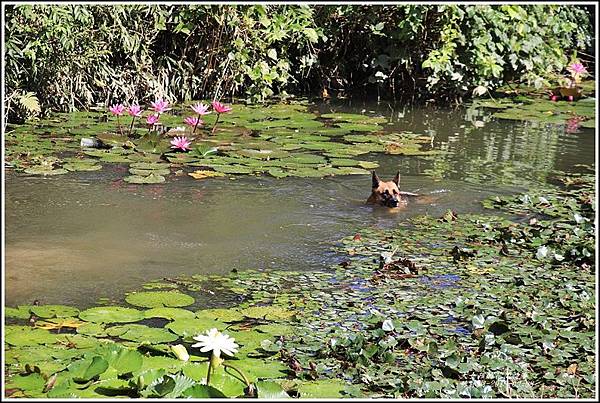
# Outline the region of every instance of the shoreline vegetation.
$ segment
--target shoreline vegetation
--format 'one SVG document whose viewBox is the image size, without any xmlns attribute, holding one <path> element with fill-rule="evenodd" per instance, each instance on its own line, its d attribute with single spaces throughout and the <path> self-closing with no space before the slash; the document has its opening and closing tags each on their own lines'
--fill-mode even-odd
<svg viewBox="0 0 600 403">
<path fill-rule="evenodd" d="M 389 230 L 365 228 L 339 242 L 336 251 L 345 257 L 340 264 L 318 272 L 253 271 L 235 272 L 227 276 L 203 275 L 155 280 L 126 295 L 122 305 L 93 307 L 85 310 L 59 305 L 31 305 L 5 308 L 7 397 L 233 397 L 237 396 L 321 398 L 328 397 L 449 397 L 592 398 L 595 389 L 594 360 L 595 202 L 594 174 L 556 174 L 557 185 L 520 194 L 486 199 L 482 205 L 495 211 L 481 215 L 446 213 L 442 217 L 420 216 Z M 233 338 L 240 350 L 211 372 L 210 386 L 205 385 L 210 356 L 191 346 L 196 336 L 213 328 Z M 206 289 L 235 294 L 242 303 L 229 307 L 200 309 Z"/>
<path fill-rule="evenodd" d="M 530 85 L 537 89 L 556 87 L 569 64 L 578 59 L 593 72 L 593 6 L 565 5 L 336 5 L 75 5 L 22 5 L 6 5 L 5 104 L 9 121 L 18 121 L 42 114 L 85 110 L 91 107 L 119 103 L 149 103 L 157 97 L 177 103 L 198 99 L 221 100 L 232 103 L 242 99 L 257 103 L 275 97 L 284 99 L 291 95 L 344 97 L 354 94 L 407 102 L 450 104 L 505 86 Z"/>
</svg>

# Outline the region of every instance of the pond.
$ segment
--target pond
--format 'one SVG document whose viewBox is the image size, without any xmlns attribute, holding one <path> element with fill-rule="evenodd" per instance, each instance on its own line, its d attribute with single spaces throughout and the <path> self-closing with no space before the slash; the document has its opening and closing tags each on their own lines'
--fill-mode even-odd
<svg viewBox="0 0 600 403">
<path fill-rule="evenodd" d="M 374 208 L 363 204 L 370 194 L 371 178 L 365 175 L 332 176 L 323 178 L 275 178 L 268 176 L 231 175 L 220 178 L 196 180 L 187 175 L 169 175 L 165 184 L 135 185 L 122 181 L 127 174 L 127 164 L 105 164 L 102 170 L 47 177 L 27 176 L 9 171 L 6 176 L 5 277 L 10 286 L 5 289 L 6 306 L 28 304 L 37 299 L 44 304 L 66 304 L 83 308 L 96 304 L 100 298 L 116 298 L 150 280 L 187 274 L 206 273 L 224 274 L 234 269 L 291 270 L 297 271 L 323 269 L 340 259 L 331 248 L 339 239 L 365 227 L 391 227 L 416 215 L 440 216 L 450 208 L 458 213 L 482 211 L 480 201 L 493 194 L 510 194 L 521 189 L 542 186 L 552 170 L 578 172 L 578 164 L 594 164 L 594 130 L 582 128 L 572 134 L 560 126 L 492 119 L 489 112 L 471 108 L 447 110 L 423 108 L 394 108 L 388 105 L 325 103 L 314 107 L 322 112 L 341 111 L 356 113 L 366 110 L 388 117 L 391 123 L 385 130 L 410 131 L 432 136 L 431 148 L 447 151 L 444 155 L 410 156 L 367 154 L 360 159 L 379 162 L 378 175 L 385 180 L 391 179 L 397 170 L 402 174 L 400 189 L 427 196 L 409 203 L 407 208 L 394 213 L 385 208 Z"/>
</svg>

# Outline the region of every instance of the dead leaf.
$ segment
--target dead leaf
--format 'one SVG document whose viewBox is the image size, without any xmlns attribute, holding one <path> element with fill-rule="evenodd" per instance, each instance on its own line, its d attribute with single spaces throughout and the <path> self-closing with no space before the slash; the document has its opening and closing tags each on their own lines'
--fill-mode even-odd
<svg viewBox="0 0 600 403">
<path fill-rule="evenodd" d="M 189 175 L 196 179 L 202 179 L 212 177 L 220 177 L 225 176 L 225 174 L 220 172 L 205 170 L 198 170 L 187 174 Z"/>
</svg>

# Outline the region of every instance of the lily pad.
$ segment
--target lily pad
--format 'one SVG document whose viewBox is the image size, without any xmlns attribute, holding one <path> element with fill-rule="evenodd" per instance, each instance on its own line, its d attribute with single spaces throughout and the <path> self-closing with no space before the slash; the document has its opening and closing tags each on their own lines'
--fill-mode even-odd
<svg viewBox="0 0 600 403">
<path fill-rule="evenodd" d="M 125 299 L 129 303 L 136 306 L 151 308 L 162 307 L 181 307 L 190 305 L 194 303 L 194 298 L 186 294 L 174 291 L 147 291 L 143 292 L 130 293 Z"/>
<path fill-rule="evenodd" d="M 136 184 L 153 184 L 162 183 L 166 180 L 164 176 L 152 173 L 152 174 L 145 176 L 133 175 L 125 177 L 124 180 L 129 183 Z"/>
<path fill-rule="evenodd" d="M 100 323 L 119 323 L 136 322 L 145 318 L 143 312 L 136 309 L 116 306 L 106 306 L 104 307 L 94 307 L 80 312 L 79 317 L 81 319 L 89 322 Z"/>
<path fill-rule="evenodd" d="M 106 329 L 106 331 L 109 336 L 116 336 L 122 339 L 143 343 L 148 343 L 152 344 L 172 342 L 178 339 L 178 336 L 164 329 L 158 328 L 154 328 L 138 324 L 128 324 L 126 325 L 115 326 Z"/>
<path fill-rule="evenodd" d="M 195 316 L 194 312 L 179 308 L 160 307 L 154 308 L 144 311 L 145 318 L 151 318 L 156 317 L 163 318 L 171 320 L 178 320 L 193 319 Z"/>
<path fill-rule="evenodd" d="M 79 309 L 73 307 L 62 305 L 42 305 L 38 306 L 33 306 L 30 308 L 31 312 L 38 316 L 42 318 L 52 318 L 56 317 L 60 318 L 77 316 L 80 312 Z"/>
<path fill-rule="evenodd" d="M 227 325 L 221 322 L 207 318 L 197 318 L 193 319 L 178 319 L 166 325 L 165 328 L 182 337 L 189 337 L 199 335 L 212 328 L 216 328 L 221 331 L 224 330 Z"/>
</svg>

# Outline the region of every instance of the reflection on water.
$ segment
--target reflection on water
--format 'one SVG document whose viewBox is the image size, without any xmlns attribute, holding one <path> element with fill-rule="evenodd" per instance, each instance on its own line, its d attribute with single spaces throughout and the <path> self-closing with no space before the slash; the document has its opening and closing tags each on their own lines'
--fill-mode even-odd
<svg viewBox="0 0 600 403">
<path fill-rule="evenodd" d="M 401 189 L 428 195 L 423 203 L 411 203 L 406 209 L 396 212 L 363 205 L 370 192 L 370 177 L 351 176 L 317 179 L 250 177 L 196 181 L 187 176 L 171 176 L 164 185 L 137 186 L 122 182 L 125 168 L 109 164 L 101 171 L 46 178 L 17 176 L 9 172 L 6 181 L 6 220 L 5 293 L 7 305 L 31 303 L 35 298 L 44 303 L 91 305 L 100 297 L 117 297 L 149 280 L 182 274 L 221 273 L 248 268 L 302 270 L 323 268 L 340 260 L 330 247 L 340 238 L 368 226 L 387 227 L 416 214 L 442 215 L 448 207 L 460 212 L 481 211 L 479 202 L 488 195 L 509 193 L 527 185 L 543 183 L 552 170 L 576 171 L 576 164 L 594 164 L 594 131 L 566 134 L 563 129 L 492 120 L 476 111 L 389 111 L 383 105 L 381 110 L 392 118 L 391 130 L 405 130 L 432 135 L 435 149 L 448 150 L 448 154 L 431 157 L 409 157 L 375 154 L 364 157 L 382 164 L 378 172 L 383 179 L 390 179 L 398 169 L 402 172 Z"/>
</svg>

